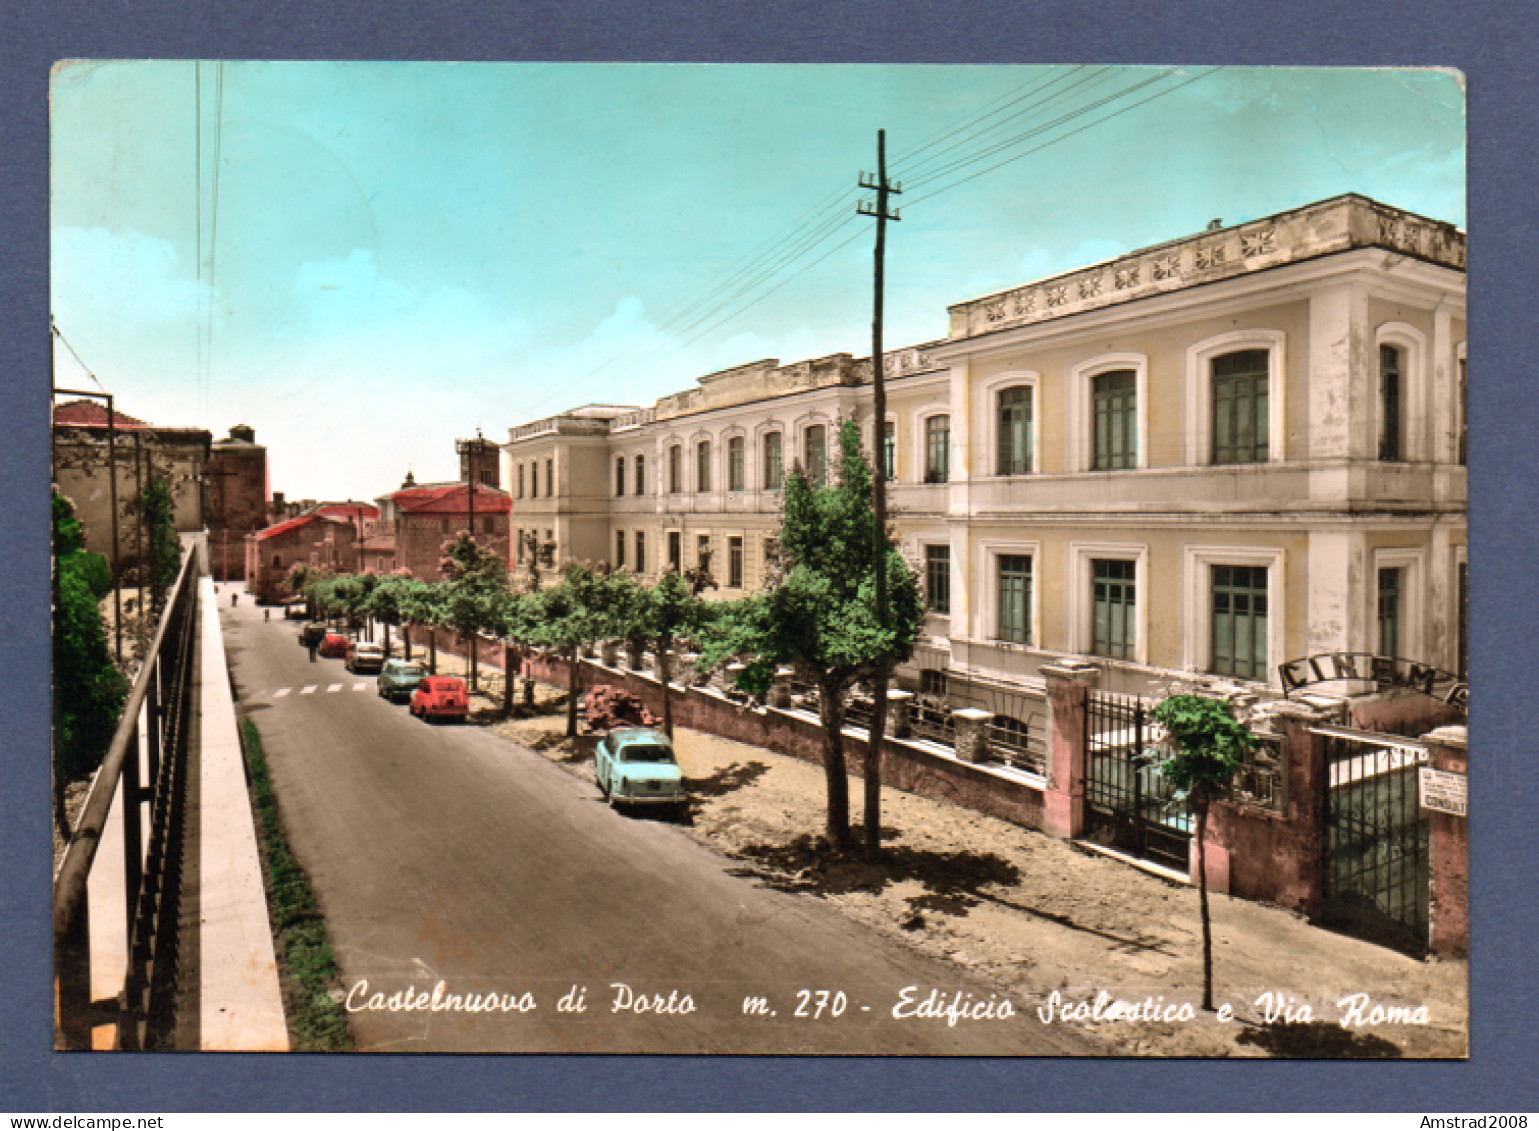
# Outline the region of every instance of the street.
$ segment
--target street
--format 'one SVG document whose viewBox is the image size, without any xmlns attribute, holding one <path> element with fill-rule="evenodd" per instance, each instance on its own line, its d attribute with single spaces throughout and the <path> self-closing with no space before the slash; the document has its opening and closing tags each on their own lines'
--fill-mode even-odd
<svg viewBox="0 0 1539 1131">
<path fill-rule="evenodd" d="M 374 677 L 351 676 L 339 660 L 309 661 L 295 622 L 267 621 L 247 597 L 240 606 L 220 608 L 240 713 L 253 719 L 261 733 L 286 836 L 316 891 L 348 995 L 349 1021 L 359 1050 L 391 1051 L 1081 1055 L 1101 1051 L 1080 1029 L 1042 1023 L 1027 1002 L 865 929 L 815 901 L 758 887 L 673 824 L 612 813 L 592 785 L 478 725 L 433 726 L 376 697 Z"/>
</svg>

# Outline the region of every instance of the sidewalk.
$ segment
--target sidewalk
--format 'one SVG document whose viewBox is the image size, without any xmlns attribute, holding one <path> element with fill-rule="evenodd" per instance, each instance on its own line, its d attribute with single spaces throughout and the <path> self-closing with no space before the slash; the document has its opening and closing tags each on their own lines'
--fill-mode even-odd
<svg viewBox="0 0 1539 1131">
<path fill-rule="evenodd" d="M 220 610 L 211 578 L 200 578 L 199 727 L 198 765 L 200 806 L 197 839 L 189 849 L 198 853 L 197 889 L 187 895 L 197 900 L 199 1048 L 205 1050 L 287 1051 L 288 1041 L 254 824 L 220 624 Z"/>
<path fill-rule="evenodd" d="M 922 951 L 984 974 L 1039 1009 L 1056 989 L 1061 1003 L 1093 1002 L 1104 990 L 1103 1019 L 1082 1021 L 1128 1055 L 1374 1057 L 1464 1057 L 1468 1049 L 1467 962 L 1421 960 L 1312 926 L 1291 911 L 1211 894 L 1216 1005 L 1230 1004 L 1235 1019 L 1224 1023 L 1198 1009 L 1192 1022 L 1104 1020 L 1111 1001 L 1200 1006 L 1202 983 L 1198 891 L 1038 833 L 939 800 L 883 789 L 884 861 L 875 867 L 818 852 L 825 811 L 824 773 L 817 765 L 680 727 L 675 742 L 695 800 L 690 836 L 739 863 L 740 873 L 756 882 L 822 899 L 855 918 Z M 591 779 L 593 762 L 564 737 L 563 714 L 494 724 L 498 732 Z M 1389 1023 L 1373 1009 L 1425 1007 L 1425 1024 Z M 851 818 L 859 833 L 861 781 L 851 778 Z M 542 702 L 562 693 L 539 684 Z"/>
</svg>

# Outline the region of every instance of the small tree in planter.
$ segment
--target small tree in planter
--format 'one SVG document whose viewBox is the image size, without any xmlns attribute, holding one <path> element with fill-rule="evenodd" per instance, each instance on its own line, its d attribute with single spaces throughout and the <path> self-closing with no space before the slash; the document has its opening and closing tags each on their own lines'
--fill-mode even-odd
<svg viewBox="0 0 1539 1131">
<path fill-rule="evenodd" d="M 1230 782 L 1244 755 L 1258 744 L 1257 737 L 1233 717 L 1229 703 L 1191 694 L 1174 694 L 1163 701 L 1153 710 L 1153 718 L 1167 730 L 1171 749 L 1160 765 L 1161 772 L 1172 782 L 1195 816 L 1203 947 L 1203 1009 L 1213 1011 L 1212 946 L 1204 840 L 1211 802 L 1227 794 Z"/>
</svg>

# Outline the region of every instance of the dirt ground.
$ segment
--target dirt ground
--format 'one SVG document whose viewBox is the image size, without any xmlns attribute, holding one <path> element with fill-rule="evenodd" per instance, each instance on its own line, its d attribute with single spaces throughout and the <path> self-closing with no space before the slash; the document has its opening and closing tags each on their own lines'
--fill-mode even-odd
<svg viewBox="0 0 1539 1131">
<path fill-rule="evenodd" d="M 1313 926 L 1285 909 L 1211 895 L 1216 1007 L 1232 1006 L 1233 1020 L 1203 1012 L 1199 892 L 1075 845 L 952 804 L 885 788 L 882 797 L 884 859 L 877 865 L 829 854 L 822 846 L 825 788 L 821 766 L 680 727 L 676 748 L 692 793 L 689 835 L 735 862 L 756 882 L 823 900 L 871 928 L 992 980 L 1034 1009 L 1046 1009 L 1054 991 L 1071 1007 L 1106 994 L 1101 1019 L 1076 1020 L 1128 1055 L 1362 1057 L 1464 1057 L 1468 1044 L 1467 962 L 1420 959 Z M 493 700 L 477 697 L 477 721 L 592 780 L 592 740 L 566 740 L 560 690 L 536 684 L 539 710 L 560 712 L 498 721 Z M 1193 1020 L 1106 1019 L 1112 1002 L 1143 1003 L 1150 998 L 1154 1008 L 1191 1003 Z M 1416 1024 L 1374 1013 L 1391 1007 L 1410 1012 L 1425 1007 Z M 860 822 L 861 782 L 852 779 L 852 822 Z M 440 671 L 457 670 L 461 661 L 440 656 Z"/>
</svg>

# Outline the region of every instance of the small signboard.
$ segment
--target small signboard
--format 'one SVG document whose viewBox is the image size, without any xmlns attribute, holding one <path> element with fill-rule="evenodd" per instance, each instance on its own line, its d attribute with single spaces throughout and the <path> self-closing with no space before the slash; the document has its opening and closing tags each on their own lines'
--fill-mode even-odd
<svg viewBox="0 0 1539 1131">
<path fill-rule="evenodd" d="M 1419 779 L 1418 786 L 1420 806 L 1424 809 L 1448 813 L 1463 817 L 1467 817 L 1467 775 L 1438 770 L 1425 766 L 1419 768 Z"/>
</svg>

